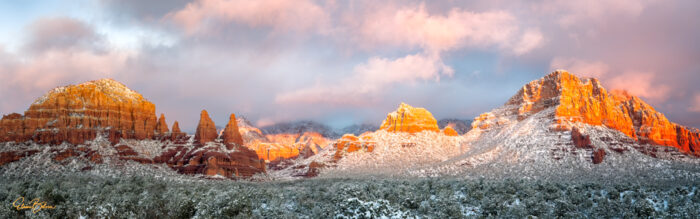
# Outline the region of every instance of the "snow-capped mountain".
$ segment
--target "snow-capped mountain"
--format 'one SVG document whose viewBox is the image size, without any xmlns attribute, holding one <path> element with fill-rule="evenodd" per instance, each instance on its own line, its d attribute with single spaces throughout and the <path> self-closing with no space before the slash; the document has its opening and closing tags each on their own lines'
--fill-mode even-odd
<svg viewBox="0 0 700 219">
<path fill-rule="evenodd" d="M 370 124 L 355 124 L 343 128 L 336 132 L 339 132 L 337 133 L 348 134 L 359 135 L 366 132 L 371 132 L 375 131 L 379 129 L 379 126 Z"/>
<path fill-rule="evenodd" d="M 450 137 L 429 128 L 414 132 L 392 132 L 392 130 L 410 130 L 403 127 L 404 121 L 417 121 L 404 118 L 403 104 L 397 112 L 390 113 L 381 130 L 359 136 L 353 153 L 340 151 L 346 143 L 341 139 L 317 155 L 275 174 L 280 177 L 317 175 L 330 177 L 350 174 L 369 175 L 416 176 L 465 176 L 486 177 L 490 176 L 547 177 L 562 177 L 572 179 L 584 177 L 618 177 L 637 176 L 641 173 L 669 179 L 679 179 L 691 180 L 700 178 L 697 165 L 700 161 L 697 156 L 699 141 L 697 131 L 670 122 L 662 115 L 640 99 L 623 92 L 607 92 L 596 79 L 581 79 L 565 71 L 556 71 L 538 80 L 527 84 L 503 106 L 474 118 L 471 130 L 462 136 Z M 415 127 L 430 127 L 429 122 Z M 431 119 L 417 119 L 425 122 Z"/>
<path fill-rule="evenodd" d="M 305 120 L 304 121 L 290 122 L 277 123 L 277 124 L 261 127 L 260 130 L 265 134 L 301 134 L 307 132 L 313 132 L 318 133 L 327 138 L 338 138 L 339 134 L 335 132 L 332 128 L 326 125 L 317 122 Z"/>
<path fill-rule="evenodd" d="M 442 119 L 438 120 L 438 124 L 439 128 L 443 129 L 448 126 L 451 127 L 460 134 L 460 135 L 465 134 L 470 130 L 471 130 L 471 126 L 472 120 L 460 119 L 449 118 L 445 119 Z"/>
<path fill-rule="evenodd" d="M 457 134 L 467 129 L 463 120 L 436 120 L 428 110 L 403 103 L 382 122 L 379 128 L 369 125 L 351 126 L 340 132 L 319 123 L 308 121 L 276 124 L 258 129 L 245 119 L 232 114 L 225 130 L 219 131 L 204 109 L 200 115 L 200 121 L 194 137 L 181 132 L 176 121 L 169 130 L 163 114 L 156 120 L 154 105 L 116 81 L 104 80 L 55 89 L 35 102 L 24 115 L 14 114 L 4 116 L 0 123 L 2 142 L 0 149 L 0 166 L 16 163 L 27 166 L 27 162 L 42 157 L 60 163 L 66 159 L 105 165 L 133 161 L 147 166 L 165 164 L 175 172 L 233 178 L 261 173 L 278 178 L 298 177 L 395 176 L 500 176 L 545 177 L 559 176 L 574 179 L 578 177 L 621 177 L 641 174 L 688 180 L 699 179 L 700 133 L 696 130 L 673 123 L 642 100 L 622 91 L 609 92 L 595 79 L 582 79 L 565 71 L 556 71 L 538 80 L 528 83 L 502 106 L 474 118 L 469 131 L 462 135 Z M 103 109 L 115 109 L 105 114 Z"/>
</svg>

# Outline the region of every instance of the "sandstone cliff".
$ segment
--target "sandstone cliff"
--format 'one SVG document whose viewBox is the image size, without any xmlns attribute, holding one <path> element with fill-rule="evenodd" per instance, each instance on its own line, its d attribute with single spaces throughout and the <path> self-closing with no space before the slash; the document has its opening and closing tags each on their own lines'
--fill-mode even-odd
<svg viewBox="0 0 700 219">
<path fill-rule="evenodd" d="M 438 127 L 437 122 L 430 112 L 423 108 L 415 108 L 402 102 L 397 110 L 388 114 L 386 119 L 382 123 L 379 130 L 385 130 L 389 132 L 403 132 L 414 133 L 424 131 L 429 131 L 438 132 L 440 131 Z"/>
<path fill-rule="evenodd" d="M 553 130 L 571 130 L 570 124 L 578 122 L 593 125 L 599 125 L 620 131 L 631 138 L 640 142 L 675 147 L 685 153 L 700 156 L 700 135 L 697 131 L 671 122 L 662 114 L 639 98 L 622 91 L 608 92 L 596 78 L 582 79 L 562 70 L 558 70 L 538 80 L 533 81 L 525 85 L 505 105 L 510 107 L 512 115 L 517 115 L 518 120 L 522 120 L 536 113 L 546 109 L 554 108 L 553 120 L 555 124 Z M 487 113 L 476 118 L 473 127 L 484 129 L 490 126 L 499 125 L 499 121 Z"/>
<path fill-rule="evenodd" d="M 231 114 L 230 119 L 222 134 L 222 138 L 225 145 L 226 143 L 230 150 L 231 149 L 233 144 L 241 146 L 243 145 L 243 140 L 238 127 L 235 114 Z"/>
<path fill-rule="evenodd" d="M 218 136 L 218 134 L 214 123 L 209 116 L 207 110 L 202 110 L 200 114 L 200 118 L 199 123 L 196 130 L 195 137 L 195 142 L 199 143 L 203 145 L 207 143 L 207 142 L 211 142 L 215 140 Z"/>
<path fill-rule="evenodd" d="M 16 113 L 4 116 L 0 123 L 0 141 L 4 142 L 13 141 L 18 142 L 33 141 L 38 143 L 59 144 L 65 141 L 74 144 L 80 144 L 88 140 L 94 139 L 99 132 L 109 133 L 109 138 L 114 142 L 121 138 L 145 139 L 154 137 L 156 124 L 155 108 L 154 104 L 148 101 L 139 94 L 120 83 L 110 79 L 103 79 L 80 84 L 56 88 L 36 100 L 22 116 Z"/>
</svg>

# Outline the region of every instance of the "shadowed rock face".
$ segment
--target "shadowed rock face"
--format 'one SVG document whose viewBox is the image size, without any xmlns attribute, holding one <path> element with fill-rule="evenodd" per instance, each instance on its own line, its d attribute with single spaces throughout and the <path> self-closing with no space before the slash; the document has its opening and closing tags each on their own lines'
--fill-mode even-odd
<svg viewBox="0 0 700 219">
<path fill-rule="evenodd" d="M 207 110 L 202 110 L 200 114 L 200 120 L 196 130 L 195 137 L 195 141 L 201 144 L 205 144 L 208 142 L 214 141 L 218 136 L 218 134 L 214 123 L 209 116 Z"/>
<path fill-rule="evenodd" d="M 175 121 L 173 124 L 171 134 L 171 140 L 173 141 L 184 140 L 185 137 L 186 139 L 186 133 L 181 132 L 178 121 Z"/>
<path fill-rule="evenodd" d="M 700 135 L 697 130 L 688 128 L 671 122 L 663 115 L 639 98 L 630 95 L 623 91 L 608 92 L 596 78 L 582 79 L 565 71 L 558 70 L 539 80 L 533 81 L 527 84 L 505 104 L 512 107 L 512 114 L 517 116 L 520 121 L 533 114 L 549 108 L 555 107 L 554 120 L 557 126 L 556 130 L 570 130 L 569 124 L 573 122 L 580 122 L 592 125 L 600 125 L 617 130 L 640 142 L 675 147 L 688 154 L 700 156 Z M 484 122 L 489 119 L 489 115 L 482 115 L 473 123 L 473 127 L 481 127 L 492 123 Z"/>
<path fill-rule="evenodd" d="M 397 110 L 388 114 L 386 119 L 385 119 L 379 129 L 391 132 L 400 132 L 415 133 L 427 130 L 430 131 L 439 132 L 440 130 L 438 127 L 437 122 L 430 112 L 423 108 L 415 108 L 402 102 Z"/>
<path fill-rule="evenodd" d="M 214 147 L 204 147 L 200 149 L 190 149 L 184 146 L 177 146 L 171 147 L 166 151 L 152 160 L 153 163 L 164 163 L 172 168 L 182 174 L 200 174 L 210 176 L 219 175 L 227 178 L 248 177 L 258 173 L 262 173 L 266 172 L 265 162 L 259 159 L 254 151 L 248 149 L 242 146 L 235 145 L 231 149 L 235 152 L 226 152 Z"/>
<path fill-rule="evenodd" d="M 156 133 L 161 136 L 167 135 L 165 134 L 169 132 L 169 130 L 166 123 L 164 114 L 161 114 L 158 120 L 158 122 L 156 126 Z"/>
<path fill-rule="evenodd" d="M 45 95 L 37 99 L 23 115 L 16 113 L 4 116 L 0 123 L 0 141 L 5 142 L 12 141 L 19 142 L 32 141 L 44 144 L 60 144 L 65 141 L 74 144 L 79 144 L 95 138 L 98 132 L 104 132 L 109 133 L 109 138 L 116 141 L 120 138 L 146 139 L 154 136 L 156 124 L 155 105 L 120 83 L 110 79 L 103 79 L 80 84 L 56 88 Z"/>
</svg>

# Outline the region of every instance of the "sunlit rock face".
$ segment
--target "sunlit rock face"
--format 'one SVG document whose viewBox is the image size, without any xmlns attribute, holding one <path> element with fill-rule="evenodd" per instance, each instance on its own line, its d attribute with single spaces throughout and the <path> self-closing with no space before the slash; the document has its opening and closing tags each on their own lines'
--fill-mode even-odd
<svg viewBox="0 0 700 219">
<path fill-rule="evenodd" d="M 234 147 L 231 145 L 243 145 L 243 140 L 238 127 L 235 114 L 231 114 L 230 119 L 221 136 L 223 140 L 224 144 L 226 144 L 229 149 L 231 149 Z"/>
<path fill-rule="evenodd" d="M 531 115 L 546 109 L 554 107 L 554 130 L 571 130 L 570 123 L 579 122 L 594 125 L 599 125 L 620 131 L 631 138 L 641 142 L 676 147 L 686 153 L 700 156 L 700 136 L 697 130 L 688 128 L 671 122 L 662 114 L 658 112 L 638 97 L 634 97 L 623 91 L 608 92 L 596 78 L 582 79 L 563 70 L 558 70 L 538 80 L 533 81 L 525 85 L 505 104 L 511 108 L 510 114 L 517 116 L 518 120 L 524 119 Z M 502 121 L 487 112 L 476 118 L 472 125 L 475 128 L 487 129 L 491 126 L 498 126 Z"/>
<path fill-rule="evenodd" d="M 139 94 L 120 83 L 110 79 L 104 79 L 80 84 L 56 88 L 36 100 L 24 114 L 12 114 L 4 116 L 0 123 L 0 142 L 13 141 L 17 142 L 32 141 L 39 143 L 60 144 L 65 141 L 74 144 L 79 144 L 92 139 L 101 131 L 109 133 L 110 139 L 116 142 L 119 138 L 140 139 L 152 138 L 155 133 L 156 123 L 155 108 L 154 104 L 146 100 Z"/>
<path fill-rule="evenodd" d="M 397 110 L 388 114 L 386 119 L 385 119 L 380 127 L 380 130 L 384 130 L 388 132 L 400 132 L 415 133 L 423 131 L 427 131 L 440 132 L 437 122 L 430 112 L 423 108 L 415 108 L 402 102 Z"/>
<path fill-rule="evenodd" d="M 319 133 L 313 132 L 306 132 L 302 133 L 271 134 L 264 135 L 265 139 L 255 139 L 246 144 L 247 147 L 255 151 L 260 158 L 270 161 L 293 158 L 300 156 L 309 156 L 317 153 L 327 145 L 331 141 Z"/>
<path fill-rule="evenodd" d="M 372 141 L 371 136 L 367 135 L 355 136 L 352 134 L 346 134 L 338 140 L 336 142 L 334 145 L 336 148 L 336 152 L 333 159 L 337 160 L 341 159 L 344 155 L 348 153 L 352 153 L 358 151 L 372 152 L 376 146 L 376 142 Z"/>
<path fill-rule="evenodd" d="M 218 136 L 215 126 L 206 111 L 202 111 L 201 117 L 196 136 L 192 139 L 180 130 L 178 122 L 174 121 L 173 128 L 169 130 L 163 114 L 156 120 L 154 105 L 146 100 L 139 94 L 119 83 L 110 79 L 105 79 L 57 88 L 35 101 L 23 115 L 15 113 L 4 116 L 0 123 L 0 142 L 12 141 L 54 145 L 69 142 L 68 148 L 60 146 L 42 150 L 22 148 L 24 144 L 6 143 L 0 155 L 0 166 L 32 156 L 48 156 L 58 162 L 70 162 L 72 158 L 93 163 L 104 163 L 120 165 L 125 161 L 132 161 L 144 164 L 165 164 L 180 173 L 186 174 L 217 175 L 229 178 L 247 177 L 266 171 L 265 161 L 259 159 L 255 152 L 244 147 L 233 115 L 222 136 L 223 142 L 215 141 Z"/>
<path fill-rule="evenodd" d="M 202 110 L 200 114 L 200 118 L 199 123 L 196 130 L 195 137 L 195 142 L 202 144 L 206 144 L 207 142 L 211 142 L 215 140 L 218 136 L 218 134 L 214 123 L 208 114 L 207 110 Z"/>
<path fill-rule="evenodd" d="M 450 136 L 457 136 L 459 135 L 452 127 L 448 126 L 446 127 L 445 127 L 443 131 L 445 135 Z"/>
<path fill-rule="evenodd" d="M 330 140 L 327 136 L 330 131 L 325 127 L 321 127 L 317 124 L 309 122 L 303 122 L 278 125 L 271 127 L 267 127 L 266 133 L 255 127 L 247 120 L 243 118 L 237 118 L 239 129 L 246 147 L 255 151 L 260 158 L 269 161 L 281 160 L 299 157 L 307 157 L 317 153 L 329 144 Z"/>
</svg>

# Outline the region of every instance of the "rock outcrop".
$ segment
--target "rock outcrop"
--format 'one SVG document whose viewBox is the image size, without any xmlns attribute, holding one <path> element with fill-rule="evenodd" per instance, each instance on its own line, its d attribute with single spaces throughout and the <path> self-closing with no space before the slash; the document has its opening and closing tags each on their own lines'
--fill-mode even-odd
<svg viewBox="0 0 700 219">
<path fill-rule="evenodd" d="M 437 122 L 430 112 L 423 108 L 415 108 L 402 102 L 397 110 L 388 114 L 386 120 L 385 119 L 380 127 L 380 130 L 384 130 L 390 132 L 400 132 L 415 133 L 423 131 L 428 131 L 439 132 L 440 130 L 438 127 Z"/>
<path fill-rule="evenodd" d="M 161 136 L 165 136 L 169 131 L 165 118 L 164 114 L 161 113 L 161 114 L 156 125 L 156 133 Z"/>
<path fill-rule="evenodd" d="M 153 163 L 164 163 L 182 174 L 200 174 L 210 176 L 220 175 L 229 178 L 249 177 L 255 174 L 266 172 L 266 166 L 264 160 L 260 160 L 253 151 L 241 146 L 234 146 L 235 152 L 225 152 L 217 147 L 205 147 L 197 149 L 189 149 L 183 146 L 176 146 L 166 151 L 159 156 L 153 159 Z"/>
<path fill-rule="evenodd" d="M 338 139 L 334 145 L 336 149 L 336 152 L 334 156 L 334 160 L 338 160 L 342 158 L 345 154 L 350 153 L 356 152 L 361 150 L 367 152 L 372 152 L 376 146 L 376 142 L 374 142 L 370 136 L 362 136 L 358 137 L 351 134 L 345 134 L 342 138 Z"/>
<path fill-rule="evenodd" d="M 173 141 L 184 140 L 186 137 L 186 133 L 181 132 L 178 121 L 174 121 L 173 126 L 172 124 L 171 139 Z"/>
<path fill-rule="evenodd" d="M 56 88 L 36 100 L 22 116 L 16 113 L 4 116 L 0 124 L 0 141 L 5 142 L 12 141 L 19 142 L 32 141 L 44 144 L 60 144 L 65 141 L 74 144 L 80 144 L 88 140 L 94 139 L 98 133 L 107 133 L 112 141 L 117 141 L 121 138 L 138 139 L 145 139 L 154 137 L 156 124 L 155 109 L 154 104 L 146 100 L 139 94 L 120 83 L 110 79 L 103 79 L 80 84 Z"/>
<path fill-rule="evenodd" d="M 595 150 L 592 155 L 592 163 L 595 164 L 599 164 L 603 162 L 604 158 L 606 155 L 606 153 L 604 149 L 600 148 L 600 149 Z"/>
<path fill-rule="evenodd" d="M 585 135 L 580 132 L 578 128 L 574 127 L 571 131 L 571 137 L 573 145 L 577 148 L 590 149 L 595 148 L 592 144 L 591 140 L 589 135 Z"/>
<path fill-rule="evenodd" d="M 214 123 L 209 116 L 207 110 L 202 110 L 200 114 L 200 118 L 199 123 L 196 130 L 195 137 L 195 142 L 203 145 L 207 143 L 207 142 L 211 142 L 215 140 L 218 136 L 218 134 Z"/>
<path fill-rule="evenodd" d="M 19 142 L 32 141 L 42 144 L 59 144 L 66 142 L 73 144 L 68 147 L 51 148 L 40 150 L 24 147 L 28 144 L 12 143 L 5 143 L 8 147 L 3 149 L 0 155 L 0 166 L 32 156 L 39 153 L 43 156 L 49 155 L 54 162 L 63 163 L 74 162 L 76 158 L 82 162 L 100 163 L 107 162 L 118 165 L 122 162 L 132 161 L 144 164 L 153 164 L 164 163 L 182 174 L 199 174 L 211 176 L 220 175 L 228 178 L 247 177 L 267 171 L 265 161 L 259 159 L 255 151 L 245 148 L 237 127 L 234 114 L 223 136 L 225 144 L 215 141 L 218 136 L 215 126 L 206 111 L 202 112 L 193 147 L 186 133 L 181 132 L 177 120 L 169 131 L 163 114 L 156 120 L 154 105 L 144 99 L 141 95 L 110 79 L 105 79 L 81 84 L 57 88 L 35 101 L 23 115 L 15 113 L 3 116 L 0 122 L 0 142 Z M 113 148 L 105 150 L 104 140 L 98 139 L 92 142 L 86 142 L 105 132 Z M 103 155 L 110 158 L 103 161 Z M 161 141 L 147 140 L 156 139 Z M 80 145 L 84 143 L 89 146 Z"/>
<path fill-rule="evenodd" d="M 671 122 L 662 114 L 657 111 L 642 100 L 623 91 L 608 92 L 596 78 L 582 79 L 562 70 L 558 70 L 541 79 L 533 81 L 524 86 L 505 104 L 511 108 L 510 114 L 515 115 L 521 120 L 546 109 L 554 108 L 553 118 L 555 125 L 553 130 L 571 130 L 571 125 L 577 122 L 593 125 L 603 126 L 620 131 L 631 138 L 643 143 L 675 147 L 685 153 L 700 156 L 700 132 Z M 484 128 L 500 124 L 489 113 L 476 117 L 473 127 Z"/>
<path fill-rule="evenodd" d="M 317 153 L 328 145 L 330 141 L 329 137 L 336 135 L 329 127 L 321 124 L 309 121 L 303 121 L 291 123 L 285 123 L 264 127 L 262 131 L 254 126 L 244 118 L 238 116 L 237 122 L 244 144 L 248 148 L 255 151 L 260 158 L 269 161 L 276 161 L 296 158 L 299 157 L 306 157 Z"/>
<path fill-rule="evenodd" d="M 238 145 L 242 146 L 243 144 L 243 140 L 238 127 L 236 118 L 235 114 L 231 114 L 230 119 L 222 134 L 222 138 L 225 145 L 226 144 L 229 149 L 233 149 L 233 145 Z"/>
<path fill-rule="evenodd" d="M 445 135 L 450 136 L 459 136 L 459 132 L 458 134 L 457 131 L 455 131 L 452 127 L 448 126 L 446 127 L 445 127 L 443 131 Z"/>
<path fill-rule="evenodd" d="M 288 159 L 298 157 L 305 150 L 307 150 L 303 156 L 308 156 L 310 153 L 315 154 L 328 145 L 330 140 L 324 137 L 320 133 L 312 132 L 303 132 L 305 133 L 271 134 L 265 135 L 265 141 L 256 140 L 245 144 L 248 148 L 255 150 L 259 157 L 266 160 L 271 161 L 282 159 Z"/>
</svg>

